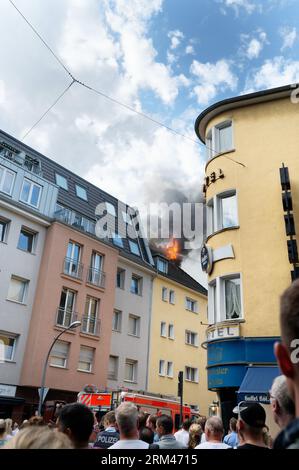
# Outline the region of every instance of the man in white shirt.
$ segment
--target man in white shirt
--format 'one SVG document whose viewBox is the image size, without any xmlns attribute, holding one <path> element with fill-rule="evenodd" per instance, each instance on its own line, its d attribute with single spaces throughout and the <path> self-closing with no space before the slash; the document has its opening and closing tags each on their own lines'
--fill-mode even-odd
<svg viewBox="0 0 299 470">
<path fill-rule="evenodd" d="M 232 448 L 226 444 L 222 442 L 224 431 L 222 420 L 218 416 L 213 416 L 208 419 L 205 425 L 205 432 L 206 442 L 204 442 L 195 447 L 195 449 L 227 449 Z"/>
<path fill-rule="evenodd" d="M 117 408 L 115 413 L 116 417 L 117 428 L 118 428 L 120 435 L 119 441 L 112 445 L 109 449 L 149 449 L 149 444 L 143 441 L 138 439 L 138 411 L 136 406 L 132 403 L 128 402 L 124 402 Z"/>
<path fill-rule="evenodd" d="M 191 425 L 191 421 L 188 419 L 183 422 L 183 424 L 182 429 L 181 429 L 174 434 L 175 439 L 182 444 L 187 448 L 188 448 L 189 440 L 189 429 Z"/>
</svg>

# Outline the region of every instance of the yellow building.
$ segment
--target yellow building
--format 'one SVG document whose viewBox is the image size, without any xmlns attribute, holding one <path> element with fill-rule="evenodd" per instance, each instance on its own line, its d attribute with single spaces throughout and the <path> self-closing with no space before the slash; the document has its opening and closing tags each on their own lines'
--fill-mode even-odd
<svg viewBox="0 0 299 470">
<path fill-rule="evenodd" d="M 207 291 L 197 282 L 178 266 L 161 255 L 161 253 L 153 256 L 157 270 L 153 286 L 152 309 L 149 360 L 148 391 L 154 392 L 177 397 L 178 393 L 178 377 L 179 371 L 183 371 L 184 375 L 183 389 L 184 387 L 183 402 L 191 405 L 203 415 L 208 415 L 209 407 L 216 398 L 216 394 L 208 392 L 207 385 L 206 362 L 206 351 L 200 347 L 205 337 L 205 331 L 207 320 Z"/>
<path fill-rule="evenodd" d="M 223 418 L 227 420 L 237 401 L 258 401 L 265 404 L 269 403 L 268 391 L 274 376 L 279 375 L 273 351 L 273 344 L 279 337 L 279 296 L 291 281 L 291 276 L 298 277 L 295 233 L 299 233 L 299 188 L 297 181 L 299 170 L 299 105 L 292 102 L 291 95 L 294 89 L 291 85 L 232 98 L 216 103 L 201 113 L 196 120 L 195 129 L 200 140 L 206 144 L 207 152 L 205 187 L 207 218 L 207 236 L 202 251 L 202 268 L 208 272 L 208 322 L 210 326 L 207 331 L 208 373 L 208 389 L 217 391 L 221 405 Z M 288 190 L 287 173 L 282 179 L 286 178 L 286 185 L 281 182 L 282 162 L 288 169 L 291 191 Z M 287 213 L 286 208 L 291 199 L 294 207 Z M 283 207 L 282 195 L 286 201 Z"/>
</svg>

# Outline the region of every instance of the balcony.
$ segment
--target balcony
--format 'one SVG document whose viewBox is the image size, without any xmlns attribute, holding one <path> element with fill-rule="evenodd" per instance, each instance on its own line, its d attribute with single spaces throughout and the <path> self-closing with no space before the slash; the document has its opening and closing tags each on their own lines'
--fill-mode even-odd
<svg viewBox="0 0 299 470">
<path fill-rule="evenodd" d="M 106 276 L 104 272 L 94 268 L 90 267 L 89 268 L 87 274 L 87 278 L 86 280 L 88 283 L 93 285 L 97 287 L 104 288 L 105 286 L 105 282 Z"/>
<path fill-rule="evenodd" d="M 64 274 L 72 277 L 79 280 L 82 280 L 83 264 L 76 260 L 71 258 L 66 258 L 64 259 L 63 268 L 63 272 Z"/>
<path fill-rule="evenodd" d="M 41 177 L 42 177 L 42 172 L 40 166 L 40 162 L 38 159 L 31 157 L 23 152 L 19 152 L 18 150 L 14 149 L 4 142 L 0 142 L 0 156 L 1 156 L 20 166 L 25 170 L 29 171 Z"/>
<path fill-rule="evenodd" d="M 84 315 L 81 320 L 81 331 L 82 333 L 96 336 L 99 336 L 100 332 L 100 320 L 93 316 L 90 316 Z"/>
<path fill-rule="evenodd" d="M 56 205 L 56 209 L 54 214 L 54 218 L 83 231 L 90 234 L 95 235 L 95 222 L 87 218 L 76 212 L 59 205 Z"/>
<path fill-rule="evenodd" d="M 59 326 L 65 328 L 69 327 L 71 323 L 72 323 L 78 319 L 78 315 L 77 313 L 65 308 L 60 307 L 57 309 L 56 322 L 56 326 Z"/>
</svg>

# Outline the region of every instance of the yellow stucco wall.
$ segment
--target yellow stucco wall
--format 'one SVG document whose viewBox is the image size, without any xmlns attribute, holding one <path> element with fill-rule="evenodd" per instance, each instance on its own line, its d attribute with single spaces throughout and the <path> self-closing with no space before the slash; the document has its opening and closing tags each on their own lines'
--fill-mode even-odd
<svg viewBox="0 0 299 470">
<path fill-rule="evenodd" d="M 207 388 L 206 357 L 206 351 L 200 345 L 205 339 L 205 332 L 206 326 L 200 324 L 200 322 L 207 323 L 207 298 L 171 281 L 164 277 L 159 275 L 154 279 L 151 330 L 150 354 L 149 365 L 149 376 L 148 391 L 177 396 L 178 382 L 178 374 L 180 370 L 185 370 L 185 366 L 195 367 L 199 369 L 199 379 L 198 383 L 193 383 L 184 381 L 184 403 L 195 405 L 199 405 L 199 412 L 204 415 L 208 415 L 208 406 L 217 398 L 215 393 L 209 392 Z M 159 376 L 159 360 L 169 361 L 173 362 L 174 368 L 173 378 L 163 377 Z M 199 346 L 195 347 L 185 344 L 185 329 L 199 333 Z M 167 324 L 172 323 L 174 326 L 174 340 L 160 336 L 160 326 L 162 321 Z M 173 305 L 162 300 L 162 286 L 175 291 L 175 304 Z M 185 309 L 185 298 L 187 297 L 196 300 L 199 306 L 198 313 L 194 313 Z"/>
<path fill-rule="evenodd" d="M 207 201 L 215 195 L 229 189 L 236 189 L 239 223 L 240 229 L 223 231 L 209 238 L 207 244 L 214 249 L 232 243 L 236 259 L 222 260 L 215 263 L 213 271 L 209 277 L 209 281 L 224 274 L 237 273 L 242 274 L 244 315 L 245 322 L 241 326 L 241 335 L 246 336 L 279 336 L 278 316 L 279 308 L 279 297 L 282 292 L 291 282 L 290 273 L 292 266 L 289 262 L 287 252 L 287 238 L 284 223 L 279 170 L 283 161 L 289 168 L 296 230 L 299 234 L 299 105 L 291 104 L 289 97 L 267 103 L 257 104 L 222 113 L 210 121 L 206 132 L 217 123 L 231 119 L 233 123 L 233 138 L 235 151 L 217 157 L 207 162 L 206 175 L 221 168 L 225 176 L 209 186 L 207 190 Z M 229 160 L 237 160 L 245 165 L 245 168 Z"/>
</svg>

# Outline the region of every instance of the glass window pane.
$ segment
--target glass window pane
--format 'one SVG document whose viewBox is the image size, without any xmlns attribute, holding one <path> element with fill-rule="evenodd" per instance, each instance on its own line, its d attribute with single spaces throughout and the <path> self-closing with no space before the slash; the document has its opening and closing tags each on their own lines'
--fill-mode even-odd
<svg viewBox="0 0 299 470">
<path fill-rule="evenodd" d="M 30 200 L 30 204 L 35 207 L 37 207 L 39 202 L 40 193 L 41 189 L 40 186 L 33 184 L 32 187 L 32 191 Z"/>
<path fill-rule="evenodd" d="M 222 222 L 222 228 L 232 227 L 237 225 L 238 224 L 237 217 L 237 206 L 236 195 L 231 195 L 233 196 L 225 197 L 221 198 L 221 202 Z"/>
<path fill-rule="evenodd" d="M 2 359 L 7 360 L 13 360 L 14 347 L 15 343 L 15 338 L 8 337 L 3 335 L 0 335 L 0 362 Z M 3 355 L 4 357 L 1 356 Z"/>
<path fill-rule="evenodd" d="M 76 195 L 80 198 L 86 201 L 88 200 L 87 196 L 87 192 L 86 189 L 78 185 L 74 186 L 76 187 Z"/>
<path fill-rule="evenodd" d="M 31 186 L 29 182 L 25 180 L 23 183 L 22 191 L 21 196 L 21 200 L 24 202 L 29 202 L 30 186 Z"/>
<path fill-rule="evenodd" d="M 6 171 L 4 174 L 4 179 L 2 185 L 2 191 L 8 194 L 11 194 L 12 190 L 13 183 L 15 174 L 14 173 L 10 171 Z"/>
<path fill-rule="evenodd" d="M 18 243 L 18 248 L 31 253 L 32 252 L 34 235 L 30 233 L 25 230 L 21 230 Z"/>
<path fill-rule="evenodd" d="M 12 277 L 10 282 L 8 296 L 9 299 L 18 302 L 23 302 L 24 298 L 26 282 Z"/>
<path fill-rule="evenodd" d="M 60 187 L 66 190 L 68 190 L 68 188 L 67 179 L 61 175 L 57 174 L 55 174 L 56 184 Z"/>
<path fill-rule="evenodd" d="M 121 237 L 117 234 L 116 233 L 112 233 L 112 237 L 113 243 L 117 246 L 122 248 L 123 246 L 123 241 Z"/>
<path fill-rule="evenodd" d="M 225 280 L 225 295 L 226 315 L 226 319 L 236 319 L 240 318 L 242 314 L 241 303 L 240 281 L 240 278 L 235 279 Z"/>
<path fill-rule="evenodd" d="M 137 243 L 130 240 L 129 239 L 129 243 L 130 251 L 134 254 L 138 256 L 140 256 L 140 252 L 139 247 Z"/>
<path fill-rule="evenodd" d="M 224 151 L 232 149 L 232 128 L 231 124 L 230 124 L 218 129 L 219 135 L 219 152 L 224 152 Z"/>
</svg>

